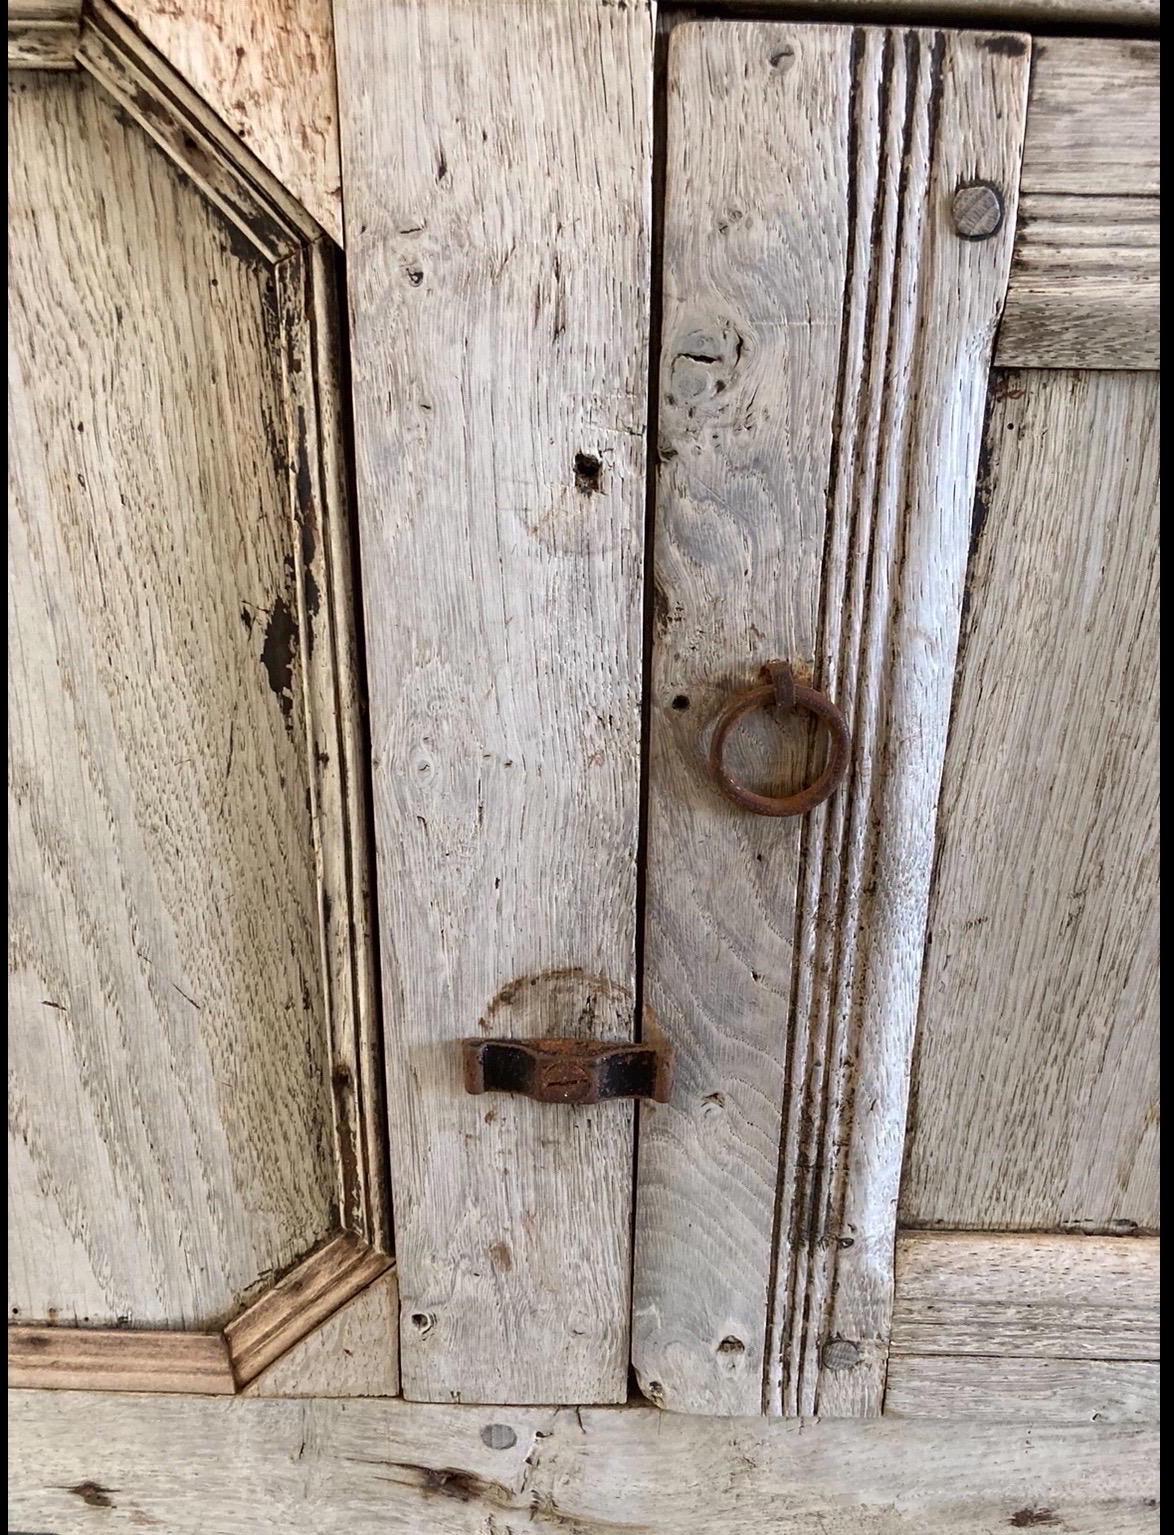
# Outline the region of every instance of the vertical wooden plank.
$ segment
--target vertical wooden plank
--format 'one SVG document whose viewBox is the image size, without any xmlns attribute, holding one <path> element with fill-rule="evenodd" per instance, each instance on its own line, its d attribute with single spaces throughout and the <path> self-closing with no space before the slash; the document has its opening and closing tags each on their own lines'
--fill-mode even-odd
<svg viewBox="0 0 1174 1535">
<path fill-rule="evenodd" d="M 669 88 L 692 103 L 710 93 L 716 125 L 685 136 L 685 106 L 671 98 L 665 280 L 668 378 L 662 383 L 669 464 L 660 475 L 656 580 L 661 621 L 654 664 L 647 990 L 684 1062 L 673 1103 L 642 1118 L 636 1287 L 637 1369 L 644 1390 L 667 1405 L 698 1412 L 758 1410 L 830 1414 L 880 1411 L 891 1296 L 895 1209 L 927 893 L 991 342 L 1007 283 L 1027 82 L 1027 41 L 1012 36 L 702 23 L 673 39 L 691 65 Z M 720 697 L 773 653 L 806 665 L 851 719 L 856 743 L 847 786 L 801 826 L 753 822 L 716 799 L 702 769 L 706 730 Z M 961 241 L 950 211 L 957 184 L 980 177 L 1003 189 L 1007 219 L 993 240 Z M 671 379 L 674 351 L 693 355 L 696 400 Z M 684 398 L 685 451 L 671 457 L 678 399 Z M 726 196 L 729 186 L 774 188 L 771 200 Z M 813 88 L 808 57 L 826 55 L 826 84 Z M 811 769 L 787 760 L 783 777 Z"/>
<path fill-rule="evenodd" d="M 991 1229 L 1072 1228 L 1116 1230 L 1158 1225 L 1159 896 L 1158 891 L 1159 717 L 1159 381 L 1156 374 L 1028 372 L 1002 375 L 989 427 L 989 507 L 974 560 L 970 613 L 942 800 L 940 841 L 919 1033 L 915 1112 L 902 1197 L 903 1222 Z"/>
<path fill-rule="evenodd" d="M 651 19 L 647 7 L 478 0 L 345 0 L 337 9 L 349 255 L 358 486 L 366 612 L 389 1104 L 406 1395 L 505 1402 L 622 1400 L 627 1388 L 632 1112 L 623 1102 L 583 1110 L 463 1095 L 457 1040 L 473 1033 L 627 1038 L 632 1033 L 650 202 Z"/>
<path fill-rule="evenodd" d="M 848 112 L 853 36 L 848 28 L 694 24 L 675 28 L 670 43 L 655 583 L 645 972 L 648 1003 L 677 1054 L 673 1101 L 642 1109 L 632 1358 L 643 1394 L 669 1408 L 748 1415 L 760 1411 L 785 1054 L 783 1047 L 793 962 L 801 824 L 748 816 L 716 794 L 705 765 L 706 727 L 730 691 L 753 680 L 756 665 L 776 654 L 814 665 L 847 246 Z M 770 726 L 748 736 L 753 768 L 765 775 L 779 736 Z"/>
</svg>

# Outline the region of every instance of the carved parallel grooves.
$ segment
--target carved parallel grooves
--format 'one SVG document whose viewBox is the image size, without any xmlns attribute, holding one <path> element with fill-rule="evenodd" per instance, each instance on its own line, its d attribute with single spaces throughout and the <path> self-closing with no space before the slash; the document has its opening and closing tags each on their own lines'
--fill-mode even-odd
<svg viewBox="0 0 1174 1535">
<path fill-rule="evenodd" d="M 779 1184 L 788 1210 L 788 1286 L 780 1299 L 776 1348 L 784 1413 L 810 1414 L 839 1237 L 829 1216 L 844 1169 L 844 1141 L 851 1110 L 838 1096 L 851 1093 L 849 1037 L 858 1024 L 853 1005 L 859 946 L 870 913 L 864 879 L 876 828 L 866 825 L 879 720 L 879 673 L 889 626 L 877 594 L 890 590 L 909 403 L 907 392 L 892 385 L 909 364 L 916 318 L 917 248 L 928 167 L 926 142 L 933 95 L 927 51 L 918 33 L 873 35 L 852 102 L 857 184 L 871 201 L 857 231 L 861 279 L 848 285 L 852 382 L 846 386 L 855 404 L 851 432 L 837 441 L 828 541 L 840 602 L 827 601 L 821 643 L 830 688 L 853 723 L 854 757 L 846 789 L 829 808 L 806 871 L 815 948 L 801 951 L 796 1010 L 791 1019 L 793 1089 Z M 887 477 L 889 494 L 875 494 Z M 874 116 L 864 92 L 875 95 Z"/>
<path fill-rule="evenodd" d="M 868 33 L 852 101 L 856 214 L 846 300 L 842 430 L 837 434 L 829 483 L 828 553 L 820 638 L 827 687 L 853 723 L 854 755 L 846 787 L 808 831 L 793 1007 L 789 1030 L 789 1078 L 780 1161 L 777 1271 L 765 1392 L 767 1409 L 803 1416 L 826 1410 L 826 1370 L 852 1372 L 857 1410 L 879 1411 L 887 1325 L 840 1338 L 838 1316 L 883 1310 L 885 1221 L 859 1230 L 853 1202 L 873 1214 L 885 1202 L 861 1175 L 861 1161 L 877 1160 L 870 1122 L 880 1098 L 861 1098 L 862 1058 L 885 1078 L 888 1141 L 902 1117 L 913 1011 L 907 1004 L 909 961 L 892 952 L 896 912 L 905 902 L 916 925 L 930 864 L 915 836 L 903 853 L 900 830 L 885 825 L 884 804 L 905 802 L 893 782 L 914 772 L 903 700 L 928 686 L 926 741 L 935 750 L 949 704 L 931 647 L 924 679 L 912 654 L 923 638 L 907 605 L 922 606 L 928 525 L 935 512 L 923 489 L 925 466 L 947 452 L 952 432 L 961 438 L 957 470 L 966 475 L 983 413 L 964 394 L 965 410 L 951 415 L 952 386 L 929 335 L 949 291 L 940 283 L 943 190 L 958 173 L 940 163 L 938 136 L 946 78 L 944 33 Z M 974 366 L 989 338 L 1006 279 L 1006 241 L 954 335 L 943 326 L 950 349 L 963 345 L 968 323 L 979 343 L 963 377 L 980 405 L 983 376 Z M 940 627 L 939 654 L 951 655 L 957 632 L 952 594 L 965 564 L 952 519 L 943 540 L 945 600 L 922 621 Z M 870 1251 L 842 1297 L 841 1266 L 858 1242 Z M 898 988 L 902 1014 L 876 1030 L 878 999 Z M 927 749 L 924 762 L 929 827 L 940 764 Z M 973 123 L 951 120 L 945 153 L 966 164 L 956 138 Z M 979 85 L 991 71 L 979 52 L 967 62 Z M 970 501 L 963 483 L 949 508 Z M 895 868 L 909 889 L 891 888 Z M 979 98 L 975 119 L 991 109 Z"/>
</svg>

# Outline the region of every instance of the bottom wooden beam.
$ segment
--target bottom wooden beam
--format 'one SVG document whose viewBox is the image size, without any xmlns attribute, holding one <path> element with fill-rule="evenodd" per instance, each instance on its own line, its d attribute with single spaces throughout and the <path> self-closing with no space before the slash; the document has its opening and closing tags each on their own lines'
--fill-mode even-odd
<svg viewBox="0 0 1174 1535">
<path fill-rule="evenodd" d="M 1152 1428 L 939 1422 L 920 1420 L 825 1421 L 691 1418 L 643 1407 L 560 1409 L 425 1405 L 385 1400 L 272 1400 L 36 1392 L 10 1392 L 10 1528 L 67 1535 L 99 1529 L 114 1535 L 156 1528 L 177 1535 L 483 1535 L 618 1535 L 813 1535 L 983 1535 L 1034 1527 L 1086 1535 L 1142 1535 L 1157 1530 L 1157 1434 Z"/>
</svg>

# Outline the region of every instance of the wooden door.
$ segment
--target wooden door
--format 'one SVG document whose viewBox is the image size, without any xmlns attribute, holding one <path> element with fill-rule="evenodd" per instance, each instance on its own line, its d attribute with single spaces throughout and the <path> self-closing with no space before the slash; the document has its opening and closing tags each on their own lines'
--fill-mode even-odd
<svg viewBox="0 0 1174 1535">
<path fill-rule="evenodd" d="M 90 1528 L 135 1481 L 134 1513 L 182 1529 L 233 1525 L 241 1478 L 268 1491 L 240 1528 L 426 1527 L 488 1535 L 509 1518 L 677 1531 L 885 1509 L 878 1529 L 1017 1527 L 1126 1509 L 1145 1528 L 1156 1362 L 1157 43 L 973 27 L 734 19 L 590 0 L 345 0 L 304 7 L 297 47 L 266 11 L 272 72 L 234 9 L 27 3 L 10 32 L 10 716 L 10 1383 L 20 1387 L 21 1527 Z M 837 704 L 852 737 L 843 784 L 801 818 L 756 816 L 721 793 L 709 760 L 716 718 L 775 659 Z M 655 1045 L 675 1066 L 668 1100 L 575 1105 L 464 1091 L 461 1041 L 492 1036 Z M 751 788 L 784 795 L 816 777 L 827 748 L 816 723 L 764 707 L 731 736 L 726 766 Z M 807 1426 L 694 1419 L 878 1418 L 811 1439 Z M 177 1435 L 199 1469 L 189 1494 L 166 1471 Z M 1045 1472 L 1022 1425 L 1050 1426 Z"/>
</svg>

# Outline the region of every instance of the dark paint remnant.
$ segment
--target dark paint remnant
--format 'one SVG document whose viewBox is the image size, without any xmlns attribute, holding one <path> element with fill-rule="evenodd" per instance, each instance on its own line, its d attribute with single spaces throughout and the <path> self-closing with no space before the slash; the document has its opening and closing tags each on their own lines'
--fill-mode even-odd
<svg viewBox="0 0 1174 1535">
<path fill-rule="evenodd" d="M 111 1495 L 115 1489 L 109 1489 L 94 1481 L 87 1480 L 65 1489 L 70 1493 L 80 1498 L 88 1507 L 112 1508 L 116 1506 Z"/>
<path fill-rule="evenodd" d="M 307 610 L 311 616 L 317 616 L 321 606 L 321 592 L 317 581 L 311 569 L 307 565 L 304 576 L 304 587 Z M 310 636 L 310 649 L 312 654 L 313 642 L 313 629 L 311 625 Z"/>
<path fill-rule="evenodd" d="M 513 1263 L 511 1251 L 507 1243 L 503 1241 L 498 1241 L 490 1245 L 488 1250 L 489 1256 L 494 1267 L 498 1272 L 506 1273 L 512 1271 Z"/>
<path fill-rule="evenodd" d="M 291 718 L 293 705 L 293 670 L 298 638 L 298 631 L 296 619 L 284 597 L 278 596 L 270 612 L 260 659 L 267 675 L 270 687 L 277 699 L 287 723 Z"/>
<path fill-rule="evenodd" d="M 1015 1528 L 1033 1528 L 1050 1526 L 1054 1527 L 1060 1524 L 1061 1520 L 1054 1510 L 1047 1508 L 1031 1508 L 1025 1507 L 1012 1514 L 1008 1522 L 1009 1526 Z"/>
<path fill-rule="evenodd" d="M 598 493 L 601 489 L 602 461 L 595 455 L 579 452 L 574 457 L 574 474 L 577 489 L 585 493 Z"/>
<path fill-rule="evenodd" d="M 983 48 L 991 54 L 1008 57 L 1022 57 L 1027 50 L 1027 42 L 1024 38 L 1008 35 L 999 35 L 985 40 L 982 44 Z"/>
</svg>

